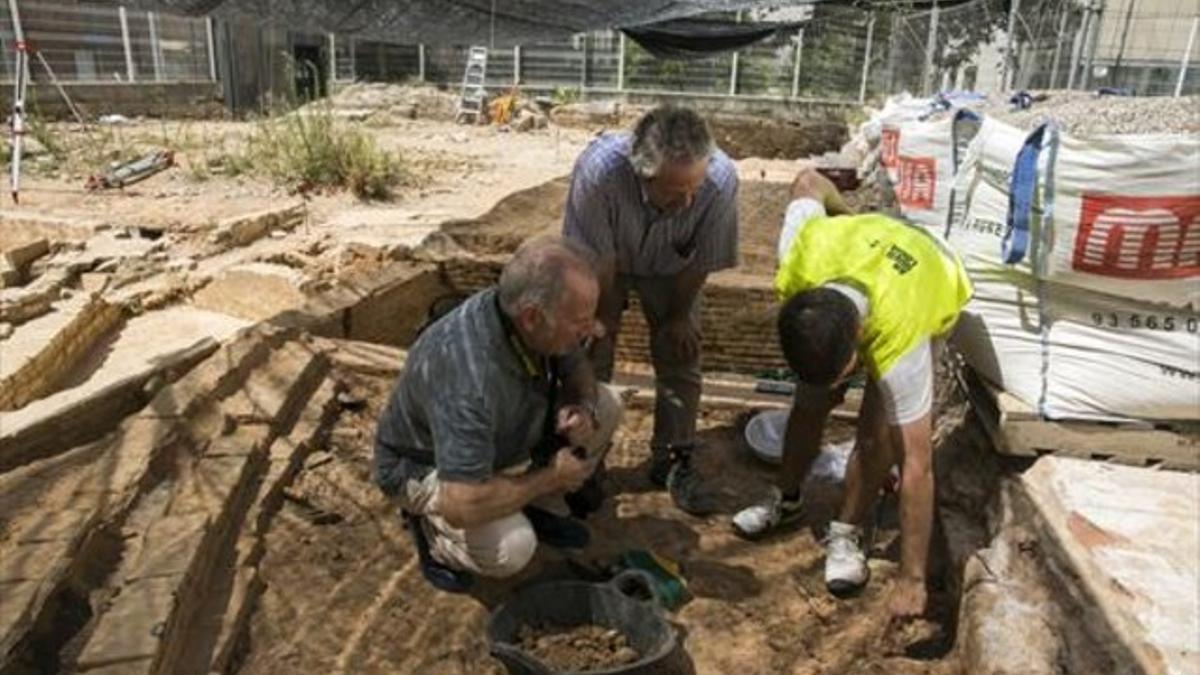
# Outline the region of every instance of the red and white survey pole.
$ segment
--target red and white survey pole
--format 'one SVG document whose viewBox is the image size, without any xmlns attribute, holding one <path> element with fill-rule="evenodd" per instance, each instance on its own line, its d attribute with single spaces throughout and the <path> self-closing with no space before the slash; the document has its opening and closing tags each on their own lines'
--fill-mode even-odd
<svg viewBox="0 0 1200 675">
<path fill-rule="evenodd" d="M 25 131 L 25 100 L 29 72 L 28 63 L 28 48 L 25 39 L 16 0 L 8 0 L 16 47 L 13 109 L 11 119 L 11 193 L 14 203 L 19 201 L 20 166 L 22 155 L 22 142 Z"/>
</svg>

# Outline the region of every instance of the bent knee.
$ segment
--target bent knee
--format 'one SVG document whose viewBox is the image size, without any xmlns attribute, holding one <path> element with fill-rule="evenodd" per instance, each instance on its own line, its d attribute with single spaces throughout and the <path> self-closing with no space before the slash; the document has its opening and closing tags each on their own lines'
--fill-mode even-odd
<svg viewBox="0 0 1200 675">
<path fill-rule="evenodd" d="M 536 550 L 537 539 L 532 526 L 524 515 L 518 513 L 467 531 L 469 553 L 480 574 L 487 577 L 500 578 L 516 575 L 529 564 Z"/>
</svg>

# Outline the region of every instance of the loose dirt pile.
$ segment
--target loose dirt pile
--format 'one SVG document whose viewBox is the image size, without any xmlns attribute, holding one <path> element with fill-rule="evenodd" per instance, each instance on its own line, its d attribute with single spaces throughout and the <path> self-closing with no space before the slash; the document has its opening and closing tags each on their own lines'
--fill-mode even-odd
<svg viewBox="0 0 1200 675">
<path fill-rule="evenodd" d="M 329 99 L 328 103 L 336 113 L 352 117 L 369 118 L 373 121 L 388 122 L 400 119 L 423 119 L 452 120 L 455 114 L 456 98 L 452 93 L 440 90 L 432 86 L 412 85 L 408 86 L 384 83 L 354 83 L 340 90 Z"/>
<path fill-rule="evenodd" d="M 519 647 L 555 671 L 582 671 L 603 670 L 633 663 L 640 657 L 629 643 L 627 636 L 618 630 L 590 624 L 567 627 L 548 625 L 531 626 L 527 624 L 520 627 L 517 635 Z"/>
</svg>

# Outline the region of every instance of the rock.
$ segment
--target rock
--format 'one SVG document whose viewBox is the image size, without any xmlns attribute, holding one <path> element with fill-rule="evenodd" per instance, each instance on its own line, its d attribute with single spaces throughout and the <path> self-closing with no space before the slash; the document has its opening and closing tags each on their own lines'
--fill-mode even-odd
<svg viewBox="0 0 1200 675">
<path fill-rule="evenodd" d="M 80 283 L 82 290 L 88 293 L 94 293 L 103 292 L 109 284 L 111 279 L 111 275 L 106 273 L 88 272 L 80 275 Z"/>
<path fill-rule="evenodd" d="M 48 239 L 38 239 L 21 245 L 12 247 L 4 252 L 4 257 L 13 269 L 24 270 L 34 261 L 49 253 L 50 249 Z"/>
<path fill-rule="evenodd" d="M 100 262 L 93 269 L 93 271 L 103 273 L 111 273 L 117 271 L 119 264 L 119 260 L 115 259 L 108 259 Z"/>
<path fill-rule="evenodd" d="M 20 270 L 13 268 L 9 262 L 4 259 L 0 259 L 0 288 L 9 288 L 22 285 L 24 277 Z"/>
<path fill-rule="evenodd" d="M 179 272 L 197 269 L 197 262 L 193 259 L 188 257 L 173 259 L 166 263 L 163 270 L 170 272 Z"/>
<path fill-rule="evenodd" d="M 0 340 L 6 339 L 12 335 L 14 331 L 14 326 L 10 323 L 4 322 L 6 323 L 0 323 Z"/>
<path fill-rule="evenodd" d="M 515 130 L 519 132 L 527 132 L 533 130 L 536 125 L 536 118 L 535 114 L 523 109 L 514 120 L 512 125 Z"/>
</svg>

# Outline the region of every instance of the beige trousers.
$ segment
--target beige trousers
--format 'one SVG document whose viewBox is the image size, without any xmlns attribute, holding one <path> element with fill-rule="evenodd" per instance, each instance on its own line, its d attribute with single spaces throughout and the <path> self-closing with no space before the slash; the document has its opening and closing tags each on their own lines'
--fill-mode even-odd
<svg viewBox="0 0 1200 675">
<path fill-rule="evenodd" d="M 529 520 L 519 511 L 490 522 L 468 528 L 457 528 L 446 522 L 439 512 L 441 484 L 435 470 L 422 479 L 408 481 L 399 495 L 399 505 L 411 513 L 421 516 L 433 557 L 442 564 L 456 569 L 467 570 L 486 577 L 500 578 L 515 575 L 529 563 L 536 549 L 537 539 Z M 599 429 L 586 448 L 590 458 L 597 461 L 607 450 L 623 415 L 622 404 L 613 387 L 601 384 L 598 388 L 597 413 Z M 556 513 L 563 513 L 562 495 L 553 495 L 537 501 L 536 505 Z M 510 469 L 507 473 L 522 474 L 528 467 L 524 465 Z"/>
</svg>

